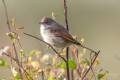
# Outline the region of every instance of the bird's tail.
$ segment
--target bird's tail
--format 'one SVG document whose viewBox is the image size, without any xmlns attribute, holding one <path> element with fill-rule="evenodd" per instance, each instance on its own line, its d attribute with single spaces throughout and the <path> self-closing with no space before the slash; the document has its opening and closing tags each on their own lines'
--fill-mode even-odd
<svg viewBox="0 0 120 80">
<path fill-rule="evenodd" d="M 80 42 L 76 41 L 75 40 L 74 44 L 80 46 L 82 48 L 84 48 L 92 52 L 97 53 L 97 52 L 81 44 Z"/>
<path fill-rule="evenodd" d="M 81 43 L 77 41 L 75 41 L 74 44 L 77 45 L 81 45 Z"/>
</svg>

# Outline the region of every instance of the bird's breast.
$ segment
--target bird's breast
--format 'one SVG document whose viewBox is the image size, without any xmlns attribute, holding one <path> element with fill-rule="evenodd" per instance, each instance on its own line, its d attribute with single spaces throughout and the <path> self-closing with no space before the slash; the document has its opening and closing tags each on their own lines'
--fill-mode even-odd
<svg viewBox="0 0 120 80">
<path fill-rule="evenodd" d="M 53 43 L 53 39 L 54 35 L 49 31 L 51 30 L 47 28 L 49 27 L 45 27 L 44 25 L 41 25 L 40 29 L 41 35 L 45 42 L 52 44 Z"/>
</svg>

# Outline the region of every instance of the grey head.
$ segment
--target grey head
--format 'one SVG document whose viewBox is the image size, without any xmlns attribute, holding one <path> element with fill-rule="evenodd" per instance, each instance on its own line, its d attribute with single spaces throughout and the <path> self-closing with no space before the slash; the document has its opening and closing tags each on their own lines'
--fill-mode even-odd
<svg viewBox="0 0 120 80">
<path fill-rule="evenodd" d="M 41 21 L 39 23 L 41 24 L 50 25 L 54 23 L 56 23 L 56 21 L 55 21 L 51 18 L 47 17 L 43 17 Z"/>
</svg>

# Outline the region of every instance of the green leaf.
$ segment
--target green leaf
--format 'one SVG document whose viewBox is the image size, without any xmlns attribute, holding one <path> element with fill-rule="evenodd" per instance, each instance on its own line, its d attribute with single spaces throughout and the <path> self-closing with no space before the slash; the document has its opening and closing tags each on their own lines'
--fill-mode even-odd
<svg viewBox="0 0 120 80">
<path fill-rule="evenodd" d="M 97 75 L 97 80 L 101 80 L 105 75 L 106 74 L 101 74 L 101 73 Z"/>
<path fill-rule="evenodd" d="M 75 61 L 71 59 L 71 60 L 68 61 L 69 67 L 69 68 L 74 69 L 76 69 L 77 65 Z"/>
<path fill-rule="evenodd" d="M 30 53 L 31 58 L 32 56 L 40 54 L 40 51 L 36 50 L 32 50 Z"/>
<path fill-rule="evenodd" d="M 13 75 L 15 79 L 16 80 L 21 80 L 20 73 L 14 68 L 16 67 L 12 67 L 11 70 Z"/>
<path fill-rule="evenodd" d="M 84 59 L 86 60 L 82 61 L 83 64 L 87 64 L 89 66 L 90 65 L 90 61 L 88 59 Z"/>
<path fill-rule="evenodd" d="M 71 59 L 71 60 L 68 61 L 69 67 L 69 68 L 73 69 L 76 69 L 77 65 L 75 61 Z M 63 60 L 62 62 L 59 63 L 61 64 L 57 65 L 61 68 L 65 69 L 66 68 L 66 64 Z"/>
<path fill-rule="evenodd" d="M 60 77 L 60 78 L 57 79 L 59 80 L 64 80 L 64 77 Z"/>
<path fill-rule="evenodd" d="M 55 80 L 55 78 L 53 77 L 49 77 L 48 80 Z"/>
<path fill-rule="evenodd" d="M 103 71 L 105 72 L 99 72 L 101 73 L 97 74 L 97 80 L 101 80 L 105 78 L 105 76 L 110 72 L 107 71 Z"/>
<path fill-rule="evenodd" d="M 14 75 L 15 79 L 16 80 L 21 80 L 20 74 L 18 72 L 15 77 Z"/>
<path fill-rule="evenodd" d="M 65 69 L 66 67 L 66 63 L 63 61 L 62 60 L 58 66 L 61 68 Z"/>
<path fill-rule="evenodd" d="M 21 49 L 19 53 L 21 58 L 23 58 L 25 54 L 23 49 Z"/>
<path fill-rule="evenodd" d="M 6 60 L 2 59 L 0 59 L 0 65 L 1 67 L 5 67 L 9 65 L 8 64 Z"/>
</svg>

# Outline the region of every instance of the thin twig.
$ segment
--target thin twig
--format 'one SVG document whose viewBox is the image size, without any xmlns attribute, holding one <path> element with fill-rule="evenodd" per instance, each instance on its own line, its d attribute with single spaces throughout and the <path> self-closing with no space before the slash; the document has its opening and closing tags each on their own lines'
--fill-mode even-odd
<svg viewBox="0 0 120 80">
<path fill-rule="evenodd" d="M 92 80 L 93 76 L 94 78 L 94 80 L 96 80 L 96 76 L 93 68 L 92 66 L 91 69 L 93 75 L 92 75 L 90 80 Z M 92 58 L 92 51 L 90 54 L 90 58 L 91 64 L 94 58 L 94 55 Z"/>
<path fill-rule="evenodd" d="M 6 4 L 4 0 L 2 0 L 3 6 L 4 4 L 5 12 L 6 19 L 7 21 L 8 29 L 11 33 L 11 30 L 9 22 L 8 12 Z"/>
<path fill-rule="evenodd" d="M 19 61 L 18 53 L 17 52 L 15 44 L 13 42 L 13 47 L 16 59 L 16 60 L 18 64 L 20 75 L 22 79 L 23 80 L 22 72 L 20 67 L 21 65 Z"/>
<path fill-rule="evenodd" d="M 33 80 L 31 76 L 29 74 L 24 68 L 22 65 L 20 65 L 17 63 L 22 69 L 25 73 L 26 75 L 26 76 L 28 79 L 28 80 L 30 79 L 27 77 L 27 75 L 29 76 L 31 80 Z M 16 58 L 15 58 L 11 56 L 6 53 L 2 53 L 9 58 L 10 58 L 14 61 L 17 62 Z"/>
<path fill-rule="evenodd" d="M 68 1 L 64 0 L 64 12 L 65 22 L 66 28 L 69 32 L 69 28 L 67 15 L 67 2 Z"/>
<path fill-rule="evenodd" d="M 15 58 L 11 56 L 6 53 L 3 53 L 4 55 L 10 58 L 15 61 L 17 61 L 16 58 Z"/>
<path fill-rule="evenodd" d="M 60 55 L 61 54 L 57 52 L 53 47 L 53 46 L 39 38 L 30 34 L 26 33 L 23 33 L 26 35 L 34 38 L 42 42 L 51 47 L 52 50 L 62 59 L 66 62 L 66 59 Z"/>
<path fill-rule="evenodd" d="M 9 20 L 8 13 L 7 6 L 4 0 L 2 0 L 3 6 L 4 4 L 5 12 L 6 20 L 8 27 L 9 32 L 11 32 L 11 30 Z M 16 59 L 18 63 L 19 64 L 20 64 L 19 61 L 18 55 L 16 50 L 15 43 L 13 43 L 13 46 L 16 57 Z M 22 80 L 23 80 L 22 72 L 19 66 L 18 65 L 20 74 Z"/>
<path fill-rule="evenodd" d="M 41 74 L 42 74 L 41 78 L 42 76 L 42 80 L 44 80 L 44 71 L 42 70 Z"/>
<path fill-rule="evenodd" d="M 70 75 L 69 71 L 70 73 L 69 68 L 69 62 L 68 64 L 69 60 L 69 47 L 65 48 L 67 49 L 66 52 L 66 56 L 67 62 L 66 62 L 67 74 L 67 79 L 70 80 Z"/>
<path fill-rule="evenodd" d="M 99 50 L 96 55 L 95 53 L 95 56 L 90 66 L 83 76 L 81 80 L 85 80 L 84 79 L 87 75 L 89 72 L 91 68 L 95 62 L 100 52 Z"/>
<path fill-rule="evenodd" d="M 67 2 L 68 1 L 64 0 L 64 16 L 66 28 L 69 32 L 68 18 L 67 11 Z M 67 74 L 67 80 L 70 80 L 69 67 L 68 60 L 69 62 L 69 47 L 67 47 L 66 50 L 66 55 L 67 63 L 66 61 Z"/>
<path fill-rule="evenodd" d="M 90 51 L 92 52 L 90 53 L 94 53 L 96 54 L 99 53 L 95 51 L 81 44 L 80 43 L 80 47 L 84 48 Z"/>
</svg>

